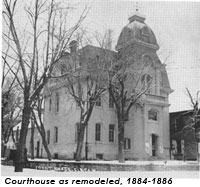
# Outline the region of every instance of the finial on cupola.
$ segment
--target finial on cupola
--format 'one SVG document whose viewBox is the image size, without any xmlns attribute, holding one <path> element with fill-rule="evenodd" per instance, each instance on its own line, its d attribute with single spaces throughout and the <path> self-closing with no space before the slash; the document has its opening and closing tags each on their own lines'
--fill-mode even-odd
<svg viewBox="0 0 200 187">
<path fill-rule="evenodd" d="M 137 13 L 139 9 L 138 5 L 138 2 L 136 2 L 136 7 L 135 5 L 136 9 L 136 11 Z"/>
<path fill-rule="evenodd" d="M 129 17 L 129 22 L 131 23 L 136 20 L 137 21 L 144 23 L 145 19 L 146 19 L 145 16 L 139 13 L 139 7 L 138 2 L 135 2 L 134 5 L 134 11 L 133 15 Z"/>
</svg>

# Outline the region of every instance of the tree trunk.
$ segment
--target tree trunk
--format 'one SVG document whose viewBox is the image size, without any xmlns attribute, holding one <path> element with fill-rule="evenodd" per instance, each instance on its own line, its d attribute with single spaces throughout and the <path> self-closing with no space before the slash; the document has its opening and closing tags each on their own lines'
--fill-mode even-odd
<svg viewBox="0 0 200 187">
<path fill-rule="evenodd" d="M 125 162 L 124 151 L 124 124 L 121 119 L 120 121 L 119 119 L 118 124 L 118 132 L 119 130 L 118 135 L 118 160 L 120 163 L 124 163 Z"/>
<path fill-rule="evenodd" d="M 43 131 L 41 134 L 43 145 L 45 149 L 47 156 L 48 160 L 51 161 L 52 157 L 51 158 L 51 153 L 50 153 L 46 139 L 45 133 Z M 41 130 L 42 130 L 42 129 L 41 128 Z"/>
<path fill-rule="evenodd" d="M 18 143 L 16 155 L 15 164 L 15 172 L 23 172 L 23 168 L 25 163 L 25 153 L 26 143 L 26 139 L 28 128 L 29 122 L 31 111 L 31 109 L 27 100 L 25 103 L 24 101 L 24 107 L 22 113 L 22 119 L 20 135 L 19 143 Z"/>
<path fill-rule="evenodd" d="M 9 140 L 10 132 L 11 134 L 11 129 L 9 128 L 8 127 L 5 131 L 5 133 L 3 130 L 1 131 L 2 135 L 1 144 L 2 148 L 1 146 L 1 157 L 4 157 L 5 155 L 5 154 L 7 147 L 6 145 Z M 5 128 L 1 128 L 3 129 Z"/>
<path fill-rule="evenodd" d="M 31 120 L 31 138 L 30 142 L 31 150 L 31 159 L 34 159 L 34 129 L 35 127 L 34 122 L 35 121 Z"/>
<path fill-rule="evenodd" d="M 78 139 L 76 152 L 75 159 L 76 161 L 80 161 L 81 159 L 81 155 L 83 144 L 84 139 L 85 129 L 86 125 L 83 123 L 81 124 L 80 125 L 80 126 L 78 134 Z"/>
<path fill-rule="evenodd" d="M 5 148 L 4 135 L 3 137 L 4 133 L 4 129 L 3 122 L 3 117 L 1 119 L 1 124 L 2 122 L 1 127 L 1 157 L 4 157 L 5 155 Z M 3 109 L 2 112 L 3 113 Z M 3 116 L 3 114 L 1 115 Z"/>
<path fill-rule="evenodd" d="M 5 153 L 6 147 L 3 141 L 1 139 L 1 157 L 5 157 Z"/>
<path fill-rule="evenodd" d="M 42 142 L 46 152 L 48 160 L 50 161 L 52 159 L 51 154 L 49 150 L 48 145 L 46 139 L 46 135 L 44 125 L 42 121 L 40 121 L 40 126 L 38 125 L 37 120 L 34 113 L 33 114 L 33 118 L 34 116 L 36 127 L 37 125 L 38 132 L 39 132 L 42 139 Z"/>
</svg>

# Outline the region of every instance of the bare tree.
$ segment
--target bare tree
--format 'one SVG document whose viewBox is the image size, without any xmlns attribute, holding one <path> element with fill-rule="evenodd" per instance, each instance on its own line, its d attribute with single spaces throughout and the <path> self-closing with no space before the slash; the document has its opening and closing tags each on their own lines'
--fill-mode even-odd
<svg viewBox="0 0 200 187">
<path fill-rule="evenodd" d="M 146 57 L 144 54 L 141 59 L 138 59 L 132 51 L 127 50 L 125 51 L 121 51 L 115 54 L 115 60 L 109 60 L 110 64 L 107 69 L 108 81 L 108 90 L 111 97 L 115 106 L 118 123 L 118 156 L 119 162 L 124 162 L 124 127 L 131 108 L 136 104 L 142 104 L 142 100 L 141 98 L 145 93 L 151 89 L 154 89 L 151 83 L 152 83 L 153 75 L 151 77 L 151 64 L 146 61 Z M 98 33 L 96 35 L 97 40 L 100 45 L 104 48 L 111 49 L 113 41 L 112 34 L 112 30 L 107 30 L 103 36 Z"/>
<path fill-rule="evenodd" d="M 94 107 L 97 100 L 100 100 L 102 95 L 103 95 L 107 88 L 106 69 L 107 66 L 105 61 L 100 59 L 104 56 L 101 48 L 98 49 L 100 53 L 97 54 L 100 56 L 92 58 L 86 53 L 84 48 L 81 49 L 82 57 L 80 57 L 83 61 L 81 62 L 81 66 L 76 69 L 76 73 L 71 74 L 66 77 L 66 82 L 67 80 L 66 86 L 69 93 L 77 104 L 80 109 L 80 121 L 79 125 L 77 145 L 75 158 L 77 162 L 78 161 L 81 160 L 81 154 L 85 132 L 86 126 L 87 126 L 91 116 Z"/>
<path fill-rule="evenodd" d="M 122 54 L 117 60 L 110 68 L 108 74 L 109 84 L 108 89 L 111 96 L 113 100 L 116 110 L 117 117 L 118 123 L 118 156 L 119 162 L 125 162 L 124 153 L 124 131 L 125 125 L 132 107 L 137 104 L 142 105 L 142 96 L 148 91 L 153 88 L 151 85 L 153 76 L 149 75 L 150 73 L 150 69 L 151 65 L 145 62 L 143 58 L 141 59 L 136 59 L 135 55 L 128 52 Z M 130 59 L 131 56 L 131 61 Z"/>
<path fill-rule="evenodd" d="M 193 113 L 191 117 L 191 121 L 193 121 L 188 125 L 190 125 L 189 127 L 193 129 L 194 129 L 195 133 L 195 137 L 197 144 L 197 155 L 198 161 L 200 161 L 199 154 L 198 145 L 200 141 L 200 105 L 199 107 L 200 99 L 199 97 L 200 91 L 197 91 L 196 96 L 196 98 L 193 98 L 188 88 L 186 88 L 189 98 L 190 98 L 191 104 L 193 108 Z M 187 125 L 185 128 L 188 127 Z"/>
<path fill-rule="evenodd" d="M 30 145 L 31 159 L 34 159 L 34 140 L 35 128 L 35 124 L 33 119 L 31 119 L 31 134 Z"/>
<path fill-rule="evenodd" d="M 5 145 L 8 141 L 11 134 L 13 138 L 13 142 L 15 142 L 15 140 L 13 134 L 13 127 L 19 123 L 21 118 L 20 114 L 21 110 L 21 99 L 22 101 L 21 95 L 17 81 L 15 76 L 13 76 L 12 72 L 18 73 L 19 72 L 19 68 L 14 68 L 11 70 L 9 65 L 7 61 L 8 57 L 8 54 L 9 46 L 5 49 L 5 53 L 2 57 L 2 84 L 1 82 L 2 90 L 2 113 L 1 134 L 1 144 L 2 156 L 4 156 L 5 152 Z M 16 62 L 15 62 L 10 66 L 15 67 L 14 66 Z"/>
<path fill-rule="evenodd" d="M 5 154 L 5 144 L 9 141 L 9 137 L 11 136 L 13 140 L 14 143 L 15 141 L 13 131 L 13 127 L 17 125 L 21 120 L 21 104 L 22 106 L 21 100 L 22 100 L 19 94 L 18 96 L 17 93 L 16 89 L 10 89 L 10 85 L 9 84 L 8 90 L 2 90 L 2 115 L 1 134 L 1 146 L 2 156 L 6 155 Z"/>
<path fill-rule="evenodd" d="M 91 43 L 91 40 L 86 37 L 87 31 L 85 30 L 81 30 L 76 34 L 76 39 L 70 42 L 70 53 L 66 53 L 66 56 L 63 57 L 54 69 L 53 74 L 51 81 L 62 87 L 66 88 L 67 94 L 69 94 L 73 99 L 80 110 L 80 118 L 78 126 L 77 137 L 77 145 L 75 157 L 76 161 L 78 161 L 82 159 L 81 155 L 85 133 L 85 130 L 87 126 L 93 111 L 96 102 L 101 99 L 101 98 L 107 89 L 107 69 L 111 60 L 113 57 L 113 52 L 103 47 L 106 42 L 105 40 L 100 47 L 96 47 L 86 44 Z M 47 92 L 51 92 L 50 86 Z M 81 48 L 78 51 L 78 46 Z M 97 39 L 97 37 L 94 38 Z M 87 144 L 86 147 L 87 150 Z"/>
<path fill-rule="evenodd" d="M 3 3 L 4 7 L 3 12 L 4 23 L 7 27 L 2 37 L 9 39 L 9 43 L 4 40 L 10 47 L 9 56 L 9 61 L 16 61 L 17 67 L 19 66 L 19 74 L 13 71 L 12 73 L 16 78 L 18 83 L 23 91 L 23 101 L 22 120 L 20 136 L 17 152 L 15 167 L 15 172 L 22 172 L 24 165 L 24 153 L 29 122 L 33 104 L 38 98 L 44 86 L 50 77 L 54 64 L 59 61 L 62 56 L 64 51 L 68 48 L 68 43 L 73 35 L 79 28 L 87 13 L 87 7 L 83 12 L 76 23 L 71 27 L 69 28 L 66 20 L 70 11 L 71 7 L 55 0 L 48 1 L 36 0 L 28 6 L 25 6 L 24 10 L 28 20 L 27 25 L 26 23 L 27 28 L 23 28 L 23 32 L 20 32 L 20 28 L 17 24 L 16 8 L 20 5 L 17 0 L 12 1 L 4 0 Z"/>
<path fill-rule="evenodd" d="M 102 52 L 102 56 L 99 58 L 101 62 L 105 68 L 99 68 L 100 72 L 103 76 L 107 75 L 106 79 L 104 78 L 107 84 L 106 85 L 110 95 L 114 103 L 116 111 L 118 123 L 118 156 L 120 162 L 124 162 L 124 128 L 126 121 L 126 119 L 129 114 L 131 108 L 136 104 L 142 104 L 141 97 L 148 91 L 155 89 L 152 83 L 152 80 L 154 76 L 151 71 L 151 65 L 145 55 L 142 56 L 141 59 L 136 59 L 136 55 L 129 51 L 124 52 L 124 54 L 120 54 L 110 50 L 112 49 L 113 39 L 112 34 L 112 30 L 108 29 L 110 30 L 106 30 L 104 34 L 97 32 L 95 34 L 95 38 Z M 106 73 L 101 72 L 102 70 Z"/>
<path fill-rule="evenodd" d="M 45 129 L 43 121 L 43 100 L 44 100 L 43 96 L 39 96 L 41 97 L 35 102 L 33 109 L 32 107 L 32 112 L 33 122 L 36 126 L 42 138 L 42 142 L 46 152 L 48 160 L 51 160 L 52 157 L 50 152 L 48 146 L 47 142 L 46 137 Z"/>
</svg>

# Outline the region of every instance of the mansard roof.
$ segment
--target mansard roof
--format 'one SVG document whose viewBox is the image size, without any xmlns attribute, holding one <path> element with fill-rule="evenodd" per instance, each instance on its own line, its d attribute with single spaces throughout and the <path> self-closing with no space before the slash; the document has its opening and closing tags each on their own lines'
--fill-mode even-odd
<svg viewBox="0 0 200 187">
<path fill-rule="evenodd" d="M 116 49 L 118 51 L 127 46 L 133 43 L 137 43 L 142 45 L 142 44 L 154 49 L 159 49 L 156 38 L 152 30 L 144 21 L 145 21 L 145 17 L 137 13 L 128 19 L 130 20 L 129 24 L 125 26 L 122 30 L 117 42 Z"/>
</svg>

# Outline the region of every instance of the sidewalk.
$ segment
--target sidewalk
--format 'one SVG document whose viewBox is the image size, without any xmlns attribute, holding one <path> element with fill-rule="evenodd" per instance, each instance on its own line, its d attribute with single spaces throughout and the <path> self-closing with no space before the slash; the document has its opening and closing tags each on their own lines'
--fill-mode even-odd
<svg viewBox="0 0 200 187">
<path fill-rule="evenodd" d="M 48 170 L 50 171 L 32 169 L 24 168 L 22 173 L 20 172 L 15 173 L 14 171 L 14 167 L 12 166 L 6 166 L 2 165 L 1 168 L 1 176 L 21 176 L 42 177 L 82 177 L 80 178 L 87 177 L 106 177 L 104 178 L 108 177 L 119 178 L 117 177 L 123 178 L 136 177 L 147 178 L 145 177 L 152 178 L 157 178 L 159 177 L 183 179 L 189 178 L 190 179 L 200 179 L 200 176 L 198 171 L 128 171 L 108 171 L 82 172 L 57 172 L 53 170 Z"/>
<path fill-rule="evenodd" d="M 131 165 L 129 164 L 138 165 L 145 165 L 149 164 L 162 165 L 186 165 L 191 164 L 200 165 L 197 161 L 187 161 L 171 160 L 167 160 L 157 161 L 159 160 L 153 161 L 145 161 L 147 160 L 141 161 L 131 161 L 129 160 L 124 163 L 119 163 L 118 160 L 107 161 L 101 160 L 83 160 L 78 162 L 79 163 L 86 163 L 109 164 L 122 164 Z M 77 161 L 73 160 L 67 160 L 53 159 L 50 161 L 48 159 L 44 159 L 36 158 L 32 160 L 30 159 L 27 160 L 31 161 L 44 162 L 67 162 L 72 163 L 76 162 L 77 164 Z"/>
<path fill-rule="evenodd" d="M 36 159 L 32 160 L 30 158 L 27 167 L 30 168 L 40 170 L 48 170 L 69 171 L 199 171 L 200 166 L 198 162 L 196 161 L 177 161 L 173 160 L 163 161 L 127 161 L 124 163 L 120 163 L 116 160 L 112 161 L 106 161 L 100 160 L 102 161 L 93 160 L 85 161 L 85 160 L 77 162 L 78 161 L 72 160 L 63 160 L 53 159 L 50 161 L 47 159 Z M 6 165 L 4 161 L 2 161 L 2 165 Z M 12 163 L 8 164 L 7 165 L 11 165 L 12 165 Z"/>
</svg>

